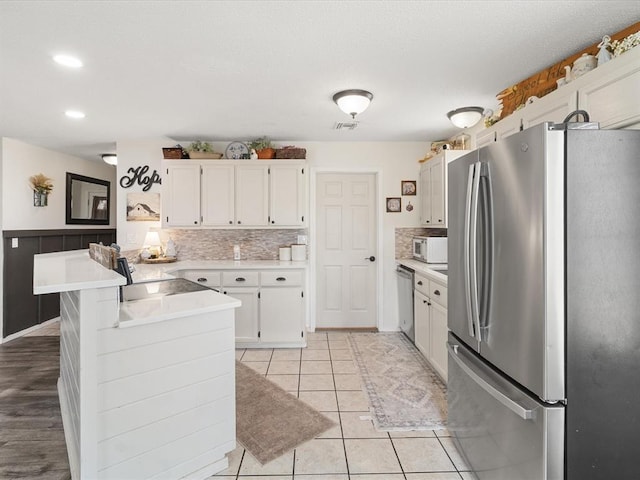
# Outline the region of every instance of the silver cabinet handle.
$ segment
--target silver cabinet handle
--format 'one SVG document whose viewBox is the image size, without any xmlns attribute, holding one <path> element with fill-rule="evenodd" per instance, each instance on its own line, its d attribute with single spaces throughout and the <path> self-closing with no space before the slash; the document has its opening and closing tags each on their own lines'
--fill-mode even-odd
<svg viewBox="0 0 640 480">
<path fill-rule="evenodd" d="M 447 342 L 447 348 L 451 357 L 461 369 L 485 391 L 502 404 L 520 417 L 525 420 L 530 420 L 534 418 L 535 411 L 524 407 L 500 391 L 483 379 L 475 372 L 458 356 L 457 345 L 453 345 Z"/>
</svg>

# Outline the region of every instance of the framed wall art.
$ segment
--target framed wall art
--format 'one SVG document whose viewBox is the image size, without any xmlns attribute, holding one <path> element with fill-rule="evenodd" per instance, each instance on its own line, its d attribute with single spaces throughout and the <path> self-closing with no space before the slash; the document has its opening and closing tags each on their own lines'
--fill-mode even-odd
<svg viewBox="0 0 640 480">
<path fill-rule="evenodd" d="M 386 211 L 389 212 L 401 212 L 401 198 L 399 197 L 387 197 L 386 200 Z"/>
<path fill-rule="evenodd" d="M 127 221 L 160 221 L 160 193 L 127 193 L 127 213 L 126 217 Z"/>
<path fill-rule="evenodd" d="M 416 186 L 416 181 L 401 181 L 401 191 L 403 196 L 415 196 L 416 194 L 417 187 Z"/>
</svg>

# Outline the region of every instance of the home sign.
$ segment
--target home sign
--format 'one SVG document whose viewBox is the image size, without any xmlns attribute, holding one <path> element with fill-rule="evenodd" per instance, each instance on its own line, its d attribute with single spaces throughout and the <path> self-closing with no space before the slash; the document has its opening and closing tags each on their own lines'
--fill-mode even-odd
<svg viewBox="0 0 640 480">
<path fill-rule="evenodd" d="M 143 185 L 142 191 L 146 192 L 151 188 L 154 183 L 161 184 L 161 177 L 155 169 L 151 175 L 146 175 L 150 168 L 147 164 L 144 166 L 132 167 L 128 169 L 127 174 L 121 177 L 119 183 L 122 188 L 128 188 L 133 186 L 134 184 Z"/>
</svg>

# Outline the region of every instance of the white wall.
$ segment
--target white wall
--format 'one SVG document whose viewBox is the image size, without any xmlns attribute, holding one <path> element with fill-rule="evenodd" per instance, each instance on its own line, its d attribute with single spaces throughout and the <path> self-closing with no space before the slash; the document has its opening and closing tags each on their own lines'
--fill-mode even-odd
<svg viewBox="0 0 640 480">
<path fill-rule="evenodd" d="M 118 156 L 117 175 L 118 182 L 125 176 L 130 176 L 129 169 L 141 166 L 149 166 L 148 176 L 156 169 L 162 178 L 161 163 L 163 159 L 162 148 L 176 145 L 173 140 L 166 138 L 154 138 L 152 139 L 124 140 L 117 142 L 117 152 Z M 117 182 L 117 203 L 118 207 L 116 216 L 118 228 L 117 233 L 117 242 L 124 251 L 141 249 L 146 233 L 151 229 L 159 230 L 162 222 L 140 221 L 127 221 L 126 217 L 127 205 L 127 193 L 142 193 L 143 185 L 136 184 L 128 188 L 123 188 Z M 147 193 L 161 193 L 161 184 L 154 184 Z"/>
<path fill-rule="evenodd" d="M 97 228 L 115 228 L 115 192 L 115 169 L 98 159 L 94 162 L 63 154 L 5 137 L 0 139 L 0 226 L 2 230 L 42 230 L 71 228 L 78 229 Z M 66 225 L 65 193 L 66 187 L 66 171 L 111 181 L 111 201 L 110 224 L 106 226 L 76 225 Z M 28 178 L 39 172 L 52 179 L 53 189 L 48 198 L 48 207 L 33 207 L 33 192 Z M 0 338 L 2 338 L 3 294 L 3 269 L 4 259 L 3 242 L 0 242 Z"/>
<path fill-rule="evenodd" d="M 389 197 L 401 197 L 401 180 L 418 180 L 420 166 L 418 162 L 430 148 L 430 142 L 305 142 L 283 141 L 276 145 L 295 145 L 307 149 L 307 158 L 311 169 L 345 171 L 352 169 L 357 171 L 368 170 L 380 172 L 379 201 L 382 238 L 382 251 L 378 253 L 383 269 L 381 288 L 382 309 L 380 330 L 398 330 L 397 293 L 395 271 L 395 227 L 419 227 L 419 196 L 402 197 L 402 213 L 385 213 L 384 198 Z M 149 165 L 149 175 L 156 169 L 161 175 L 162 147 L 173 146 L 175 142 L 166 138 L 117 141 L 118 163 L 118 181 L 130 168 L 144 165 Z M 126 193 L 142 191 L 142 185 L 125 189 L 118 186 L 118 210 L 117 214 L 118 242 L 124 250 L 140 250 L 147 230 L 160 228 L 160 222 L 126 222 Z M 213 142 L 215 151 L 224 152 L 229 142 Z M 406 201 L 410 201 L 415 208 L 410 212 L 405 211 Z M 161 185 L 154 185 L 148 192 L 161 192 Z M 313 245 L 313 231 L 310 240 Z"/>
<path fill-rule="evenodd" d="M 2 142 L 2 230 L 38 230 L 72 228 L 115 228 L 116 222 L 115 169 L 100 160 L 92 161 L 82 159 L 28 144 L 14 139 L 4 138 Z M 66 172 L 107 180 L 111 182 L 111 199 L 110 224 L 106 226 L 76 225 L 66 225 L 65 193 L 66 187 Z M 33 207 L 33 193 L 28 178 L 39 172 L 52 179 L 53 191 L 48 195 L 48 207 Z"/>
</svg>

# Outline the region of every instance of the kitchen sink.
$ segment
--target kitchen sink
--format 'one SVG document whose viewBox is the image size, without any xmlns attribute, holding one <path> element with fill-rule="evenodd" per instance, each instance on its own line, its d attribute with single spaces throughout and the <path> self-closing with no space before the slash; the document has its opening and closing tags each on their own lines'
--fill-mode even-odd
<svg viewBox="0 0 640 480">
<path fill-rule="evenodd" d="M 147 282 L 128 285 L 123 287 L 123 301 L 133 301 L 166 296 L 200 291 L 215 290 L 210 288 L 182 278 L 177 278 L 151 282 Z"/>
</svg>

